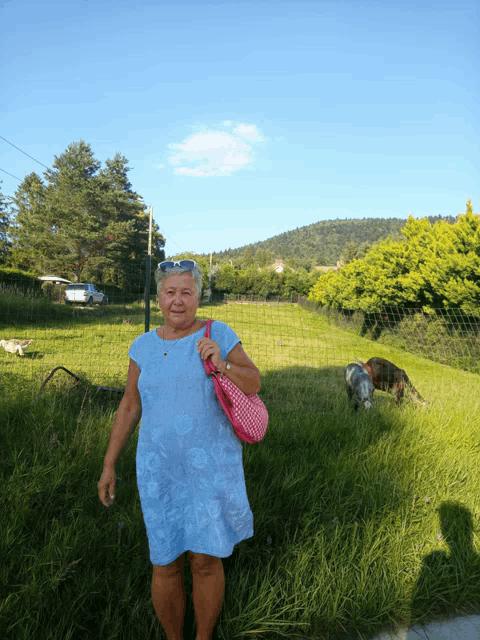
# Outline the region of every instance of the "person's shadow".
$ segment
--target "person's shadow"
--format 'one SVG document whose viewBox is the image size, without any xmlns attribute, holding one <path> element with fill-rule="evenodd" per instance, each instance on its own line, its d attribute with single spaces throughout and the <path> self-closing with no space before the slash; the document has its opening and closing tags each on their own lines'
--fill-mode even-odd
<svg viewBox="0 0 480 640">
<path fill-rule="evenodd" d="M 469 613 L 478 613 L 480 609 L 480 558 L 473 547 L 473 519 L 469 510 L 460 504 L 452 502 L 444 502 L 439 508 L 439 513 L 441 532 L 437 536 L 448 544 L 450 553 L 443 551 L 434 551 L 424 558 L 421 571 L 413 593 L 410 626 L 419 625 L 453 616 Z"/>
</svg>

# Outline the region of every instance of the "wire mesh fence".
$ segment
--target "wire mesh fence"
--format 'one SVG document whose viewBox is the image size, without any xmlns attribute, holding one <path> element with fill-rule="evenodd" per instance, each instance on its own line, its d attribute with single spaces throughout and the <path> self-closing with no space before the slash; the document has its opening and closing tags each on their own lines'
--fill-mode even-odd
<svg viewBox="0 0 480 640">
<path fill-rule="evenodd" d="M 417 354 L 437 362 L 468 371 L 480 373 L 480 309 L 477 315 L 466 314 L 459 309 L 436 309 L 426 314 L 421 308 L 386 307 L 376 312 L 368 312 L 328 309 L 302 298 L 299 301 L 302 307 L 327 319 L 329 323 L 367 338 L 378 344 L 391 345 L 411 353 Z"/>
<path fill-rule="evenodd" d="M 304 370 L 301 377 L 305 381 L 305 371 L 317 372 L 332 366 L 338 371 L 357 358 L 365 360 L 372 356 L 384 356 L 394 361 L 403 352 L 410 352 L 431 360 L 476 373 L 480 373 L 480 319 L 463 314 L 457 310 L 439 311 L 432 316 L 417 309 L 390 308 L 375 313 L 343 312 L 323 309 L 296 297 L 285 300 L 236 295 L 215 295 L 203 298 L 197 314 L 200 319 L 212 318 L 228 323 L 239 335 L 246 351 L 262 372 Z M 128 363 L 128 349 L 134 339 L 145 331 L 146 297 L 137 273 L 137 290 L 124 291 L 113 285 L 98 288 L 108 294 L 108 304 L 80 303 L 66 304 L 64 297 L 65 285 L 27 287 L 24 282 L 0 282 L 0 340 L 5 341 L 0 349 L 0 362 L 3 374 L 25 380 L 35 378 L 38 385 L 55 367 L 62 367 L 94 384 L 120 389 L 124 388 Z M 157 304 L 155 293 L 150 291 L 150 329 L 163 324 L 163 318 Z M 21 353 L 14 345 L 31 341 Z"/>
<path fill-rule="evenodd" d="M 124 384 L 128 363 L 128 349 L 134 339 L 145 331 L 145 302 L 141 299 L 128 304 L 109 304 L 105 306 L 67 306 L 58 302 L 35 304 L 35 300 L 27 300 L 20 310 L 3 306 L 0 311 L 0 338 L 9 342 L 31 341 L 23 356 L 0 349 L 0 361 L 4 370 L 26 377 L 37 375 L 46 376 L 54 367 L 61 366 L 98 384 L 120 386 Z M 227 323 L 237 332 L 246 351 L 259 367 L 264 371 L 295 366 L 316 367 L 321 363 L 342 362 L 347 356 L 343 353 L 341 339 L 334 345 L 325 340 L 314 316 L 306 324 L 304 311 L 295 303 L 234 298 L 226 298 L 219 300 L 203 301 L 196 315 L 201 319 L 211 318 Z M 153 295 L 150 301 L 150 329 L 163 325 L 163 318 Z"/>
</svg>

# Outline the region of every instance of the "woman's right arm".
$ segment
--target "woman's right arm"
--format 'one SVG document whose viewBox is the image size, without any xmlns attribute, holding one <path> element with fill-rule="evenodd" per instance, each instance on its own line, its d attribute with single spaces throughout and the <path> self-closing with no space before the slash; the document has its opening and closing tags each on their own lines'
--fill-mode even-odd
<svg viewBox="0 0 480 640">
<path fill-rule="evenodd" d="M 126 389 L 119 405 L 111 432 L 108 449 L 104 458 L 104 468 L 100 479 L 97 485 L 100 501 L 107 507 L 112 504 L 115 496 L 115 464 L 122 450 L 141 418 L 141 402 L 138 390 L 139 369 L 136 363 L 131 358 L 129 366 Z"/>
</svg>

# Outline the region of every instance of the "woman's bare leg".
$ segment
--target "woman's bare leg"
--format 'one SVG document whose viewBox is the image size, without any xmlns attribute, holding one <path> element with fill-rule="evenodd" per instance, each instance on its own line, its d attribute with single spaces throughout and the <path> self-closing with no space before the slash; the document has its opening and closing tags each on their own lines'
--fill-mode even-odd
<svg viewBox="0 0 480 640">
<path fill-rule="evenodd" d="M 193 598 L 196 623 L 196 640 L 210 640 L 212 632 L 221 610 L 223 604 L 225 581 L 222 560 L 217 557 L 189 552 L 190 563 L 192 572 L 193 592 Z"/>
<path fill-rule="evenodd" d="M 183 624 L 185 612 L 185 601 L 184 568 L 185 555 L 183 554 L 173 562 L 168 565 L 160 566 L 154 565 L 152 579 L 152 599 L 156 614 L 165 631 L 168 640 L 183 640 Z"/>
</svg>

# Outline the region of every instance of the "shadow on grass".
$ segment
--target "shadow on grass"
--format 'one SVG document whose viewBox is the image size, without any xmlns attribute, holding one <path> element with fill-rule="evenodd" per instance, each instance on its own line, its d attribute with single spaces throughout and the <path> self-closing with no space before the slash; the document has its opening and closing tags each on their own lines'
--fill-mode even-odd
<svg viewBox="0 0 480 640">
<path fill-rule="evenodd" d="M 410 623 L 414 625 L 423 625 L 430 622 L 459 614 L 459 607 L 464 608 L 464 613 L 480 613 L 480 556 L 475 551 L 473 542 L 474 524 L 471 512 L 464 506 L 455 502 L 443 502 L 438 509 L 440 529 L 437 538 L 445 541 L 450 551 L 434 551 L 424 558 L 421 571 L 417 580 L 412 600 Z M 476 598 L 472 598 L 472 594 L 477 594 Z"/>
<path fill-rule="evenodd" d="M 350 474 L 352 461 L 361 458 L 362 454 L 392 429 L 385 417 L 374 408 L 368 412 L 361 409 L 355 412 L 347 400 L 344 384 L 343 367 L 330 366 L 319 368 L 297 367 L 269 373 L 263 376 L 261 396 L 269 410 L 269 427 L 264 441 L 258 445 L 246 446 L 244 451 L 247 486 L 249 482 L 269 490 L 269 496 L 257 495 L 264 505 L 266 497 L 269 505 L 277 504 L 272 510 L 277 521 L 291 522 L 294 530 L 286 533 L 288 538 L 298 530 L 306 505 L 297 499 L 301 496 L 316 496 L 315 485 L 320 486 L 328 493 L 329 489 L 325 482 L 335 468 L 338 477 L 343 463 L 347 465 Z M 345 497 L 359 492 L 363 494 L 363 487 L 354 487 L 355 479 L 355 474 L 344 484 Z M 332 511 L 322 509 L 322 520 L 333 520 L 338 514 L 337 505 L 331 505 Z M 365 513 L 366 503 L 362 501 L 362 507 L 357 515 Z M 296 489 L 292 493 L 288 488 L 294 481 Z M 278 531 L 269 531 L 278 538 Z"/>
<path fill-rule="evenodd" d="M 356 582 L 372 540 L 364 532 L 392 518 L 411 497 L 409 487 L 410 463 L 383 453 L 389 438 L 403 429 L 401 410 L 378 398 L 375 409 L 355 412 L 347 403 L 342 366 L 317 368 L 297 367 L 265 373 L 261 395 L 270 412 L 269 430 L 262 444 L 244 446 L 244 465 L 247 490 L 255 521 L 255 537 L 239 544 L 230 558 L 225 560 L 226 600 L 217 631 L 217 638 L 257 637 L 266 640 L 279 638 L 334 639 L 353 633 L 374 631 L 393 619 L 395 612 L 378 607 L 367 584 Z M 19 455 L 11 464 L 5 496 L 12 535 L 8 555 L 11 598 L 5 611 L 12 629 L 19 615 L 27 616 L 20 640 L 33 637 L 43 640 L 70 637 L 108 639 L 153 638 L 159 633 L 149 596 L 150 571 L 147 543 L 135 482 L 135 435 L 130 442 L 117 468 L 119 478 L 116 504 L 108 511 L 99 504 L 96 488 L 117 399 L 99 396 L 86 384 L 75 389 L 66 377 L 38 403 L 14 412 L 9 429 Z M 377 592 L 390 592 L 389 562 L 383 568 L 367 567 L 367 578 L 380 576 Z M 193 618 L 190 577 L 187 569 L 187 607 L 185 640 L 192 638 Z M 425 609 L 425 580 L 419 580 L 419 609 Z M 471 561 L 467 553 L 459 554 L 458 566 Z M 472 530 L 465 515 L 461 516 L 471 540 Z M 17 460 L 24 460 L 22 472 L 15 475 Z M 283 634 L 278 634 L 271 622 L 282 624 Z M 282 611 L 282 600 L 296 605 Z M 332 611 L 332 601 L 341 602 L 338 612 Z M 445 558 L 435 558 L 434 565 L 443 565 Z M 262 601 L 273 600 L 271 611 Z M 461 518 L 453 509 L 450 520 Z"/>
<path fill-rule="evenodd" d="M 29 351 L 25 353 L 24 358 L 31 360 L 43 359 L 45 357 L 44 354 L 38 351 L 32 350 L 34 351 Z"/>
<path fill-rule="evenodd" d="M 91 384 L 82 372 L 78 373 L 75 377 L 59 370 L 49 379 L 45 378 L 39 388 L 37 402 L 43 401 L 46 405 L 49 401 L 61 401 L 68 405 L 68 411 L 79 415 L 80 411 L 88 414 L 91 410 L 101 409 L 105 411 L 117 411 L 123 392 L 123 388 L 117 388 L 104 387 Z M 56 368 L 63 369 L 63 367 Z"/>
<path fill-rule="evenodd" d="M 344 367 L 327 366 L 319 368 L 297 367 L 269 372 L 263 376 L 261 396 L 269 410 L 270 421 L 266 437 L 261 444 L 244 446 L 244 461 L 247 490 L 255 521 L 255 536 L 239 545 L 236 552 L 225 563 L 227 582 L 227 607 L 232 605 L 237 615 L 241 616 L 242 606 L 248 609 L 248 601 L 239 606 L 235 589 L 241 573 L 253 575 L 267 565 L 274 575 L 292 571 L 296 556 L 310 557 L 308 564 L 311 568 L 301 579 L 305 582 L 312 579 L 312 594 L 316 589 L 312 576 L 317 570 L 334 572 L 332 567 L 343 562 L 328 545 L 322 551 L 327 563 L 326 568 L 315 558 L 313 549 L 320 539 L 337 538 L 346 558 L 355 534 L 358 555 L 369 552 L 360 545 L 362 527 L 376 519 L 389 518 L 408 497 L 408 487 L 400 476 L 406 474 L 405 466 L 397 473 L 386 460 L 376 453 L 380 444 L 402 425 L 400 420 L 389 421 L 387 398 L 379 397 L 377 405 L 387 407 L 387 412 L 380 411 L 378 406 L 369 411 L 354 411 L 347 401 L 343 375 Z M 337 620 L 322 615 L 322 607 L 309 613 L 305 638 L 345 638 L 346 632 L 360 630 L 369 614 L 361 609 L 362 595 L 359 600 L 350 602 L 349 607 Z M 290 618 L 290 637 L 298 637 L 300 620 L 292 610 Z M 338 573 L 354 573 L 354 567 L 345 560 L 345 566 L 337 566 Z M 305 593 L 305 602 L 296 601 L 300 609 L 308 610 L 311 606 Z M 271 632 L 267 638 L 285 637 Z M 223 631 L 225 638 L 229 637 L 228 626 Z M 251 592 L 242 595 L 248 599 L 253 596 Z"/>
<path fill-rule="evenodd" d="M 37 639 L 135 637 L 136 633 L 122 630 L 134 614 L 128 605 L 122 606 L 120 602 L 139 602 L 139 593 L 143 596 L 137 621 L 140 628 L 150 616 L 148 550 L 135 483 L 134 447 L 128 447 L 119 477 L 117 505 L 108 511 L 100 504 L 96 491 L 110 426 L 118 400 L 98 393 L 82 381 L 74 387 L 69 379 L 63 378 L 38 401 L 33 401 L 31 391 L 25 400 L 21 389 L 11 381 L 13 391 L 2 405 L 2 428 L 0 432 L 1 485 L 0 496 L 0 552 L 5 589 L 8 597 L 0 603 L 0 626 L 3 638 L 15 640 Z"/>
<path fill-rule="evenodd" d="M 126 318 L 139 324 L 144 324 L 144 309 L 131 309 L 123 305 L 119 305 L 87 307 L 78 306 L 54 305 L 28 309 L 4 309 L 0 311 L 0 331 L 20 329 L 27 327 L 42 327 L 69 328 L 73 325 L 89 325 L 107 321 L 114 323 L 121 323 Z M 150 310 L 154 313 L 155 309 Z"/>
</svg>

